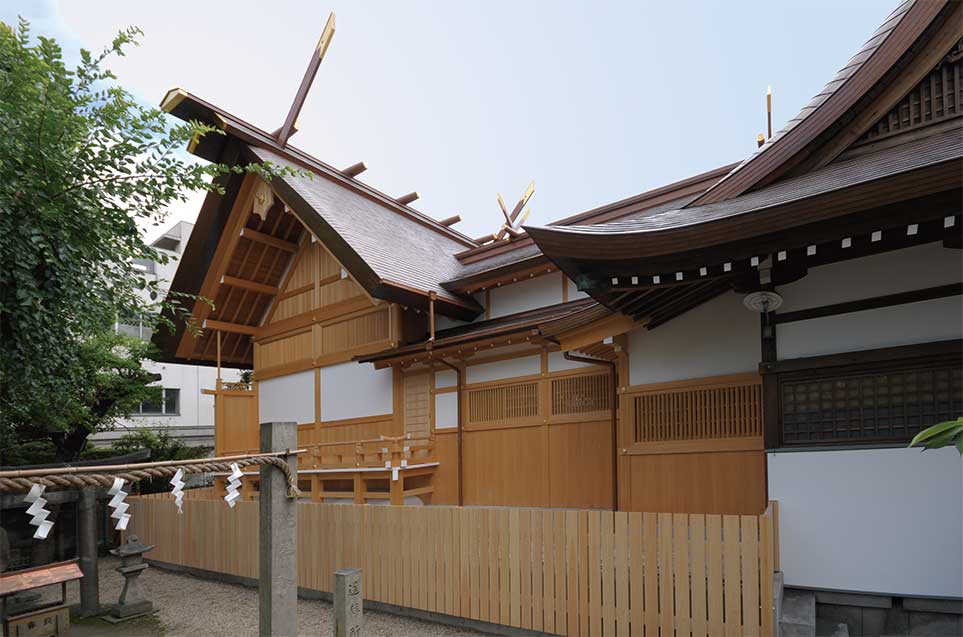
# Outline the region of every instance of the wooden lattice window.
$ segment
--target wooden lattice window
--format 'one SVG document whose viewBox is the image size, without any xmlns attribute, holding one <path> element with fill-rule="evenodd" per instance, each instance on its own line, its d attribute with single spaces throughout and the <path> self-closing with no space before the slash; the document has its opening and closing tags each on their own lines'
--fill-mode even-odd
<svg viewBox="0 0 963 637">
<path fill-rule="evenodd" d="M 508 421 L 534 417 L 538 416 L 538 382 L 528 382 L 527 383 L 509 384 L 471 390 L 467 393 L 468 411 L 468 423 L 472 424 Z"/>
<path fill-rule="evenodd" d="M 818 377 L 783 380 L 780 384 L 783 439 L 784 444 L 892 442 L 907 441 L 921 429 L 933 424 L 960 416 L 963 412 L 963 372 L 957 363 L 926 368 L 870 371 Z"/>
<path fill-rule="evenodd" d="M 759 437 L 762 433 L 761 404 L 761 384 L 757 378 L 750 381 L 735 382 L 662 390 L 646 391 L 630 396 L 630 415 L 635 443 L 642 443 L 730 438 Z"/>
<path fill-rule="evenodd" d="M 610 376 L 605 374 L 575 376 L 553 379 L 551 383 L 551 415 L 564 415 L 606 411 L 610 408 Z"/>
</svg>

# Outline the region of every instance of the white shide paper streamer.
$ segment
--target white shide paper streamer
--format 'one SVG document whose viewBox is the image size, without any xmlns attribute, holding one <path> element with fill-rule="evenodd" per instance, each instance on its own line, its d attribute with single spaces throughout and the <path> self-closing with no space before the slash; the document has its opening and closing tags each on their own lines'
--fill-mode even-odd
<svg viewBox="0 0 963 637">
<path fill-rule="evenodd" d="M 130 505 L 124 501 L 128 494 L 123 489 L 125 482 L 122 478 L 114 478 L 114 482 L 108 493 L 112 497 L 108 504 L 113 510 L 110 516 L 117 520 L 115 527 L 116 530 L 125 530 L 131 516 L 126 512 Z"/>
<path fill-rule="evenodd" d="M 24 501 L 32 504 L 27 510 L 27 514 L 33 516 L 29 523 L 37 527 L 33 537 L 35 539 L 46 539 L 54 523 L 46 519 L 51 512 L 45 508 L 47 500 L 42 497 L 46 487 L 35 483 L 31 488 L 24 498 Z"/>
<path fill-rule="evenodd" d="M 224 498 L 231 508 L 233 508 L 240 497 L 239 489 L 241 485 L 241 480 L 243 474 L 236 462 L 231 464 L 232 470 L 226 488 L 227 494 Z"/>
<path fill-rule="evenodd" d="M 184 497 L 183 490 L 184 485 L 183 478 L 184 474 L 182 469 L 178 469 L 170 481 L 172 488 L 171 492 L 174 497 L 175 503 L 178 509 L 179 514 L 183 514 L 182 505 Z"/>
</svg>

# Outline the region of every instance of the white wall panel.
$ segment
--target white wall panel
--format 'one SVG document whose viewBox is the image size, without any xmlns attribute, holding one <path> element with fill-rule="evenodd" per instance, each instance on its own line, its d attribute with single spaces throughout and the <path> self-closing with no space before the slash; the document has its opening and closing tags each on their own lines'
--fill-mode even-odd
<svg viewBox="0 0 963 637">
<path fill-rule="evenodd" d="M 796 282 L 777 287 L 785 301 L 778 311 L 784 312 L 897 293 L 963 281 L 963 265 L 960 251 L 942 247 L 942 243 L 933 243 L 812 268 L 806 276 Z"/>
<path fill-rule="evenodd" d="M 628 346 L 630 369 L 630 383 L 636 385 L 755 371 L 761 359 L 759 315 L 742 306 L 742 296 L 728 292 L 650 331 L 641 328 L 629 333 Z"/>
<path fill-rule="evenodd" d="M 963 338 L 963 297 L 955 296 L 915 303 L 874 309 L 782 324 L 777 327 L 777 351 L 779 360 L 913 344 Z"/>
<path fill-rule="evenodd" d="M 458 392 L 448 392 L 435 395 L 435 428 L 440 429 L 457 428 L 457 402 Z"/>
<path fill-rule="evenodd" d="M 511 359 L 482 364 L 468 366 L 466 376 L 468 384 L 508 379 L 513 377 L 537 374 L 541 373 L 541 363 L 539 355 L 526 357 Z"/>
<path fill-rule="evenodd" d="M 574 281 L 570 279 L 566 278 L 568 289 L 568 300 L 571 301 L 579 299 L 588 297 L 589 295 L 585 292 L 578 290 L 576 285 Z"/>
<path fill-rule="evenodd" d="M 259 422 L 285 422 L 314 423 L 315 397 L 314 369 L 260 381 L 258 388 Z"/>
<path fill-rule="evenodd" d="M 444 370 L 438 371 L 435 372 L 435 387 L 438 388 L 453 387 L 457 385 L 457 375 L 455 371 L 448 369 Z"/>
<path fill-rule="evenodd" d="M 904 305 L 886 307 L 783 324 L 777 328 L 777 354 L 780 359 L 785 359 L 896 346 L 963 337 L 963 299 L 957 296 Z M 943 248 L 939 242 L 813 268 L 802 280 L 777 288 L 785 301 L 780 313 L 960 282 L 963 276 L 959 251 Z"/>
<path fill-rule="evenodd" d="M 557 304 L 562 302 L 562 291 L 561 282 L 557 274 L 550 274 L 495 288 L 490 289 L 490 317 L 495 318 L 525 311 Z"/>
<path fill-rule="evenodd" d="M 922 452 L 917 449 L 879 449 L 768 453 L 769 498 L 779 502 L 781 564 L 786 585 L 898 595 L 939 596 L 963 596 L 963 470 L 959 454 L 952 448 Z"/>
<path fill-rule="evenodd" d="M 548 368 L 550 372 L 562 371 L 590 367 L 596 367 L 603 370 L 603 367 L 597 365 L 567 360 L 562 352 L 548 352 Z M 576 352 L 575 355 L 582 355 Z"/>
<path fill-rule="evenodd" d="M 372 365 L 349 362 L 322 368 L 321 373 L 321 398 L 322 420 L 327 421 L 389 414 L 393 413 L 393 393 L 392 372 L 391 368 L 378 370 Z"/>
</svg>

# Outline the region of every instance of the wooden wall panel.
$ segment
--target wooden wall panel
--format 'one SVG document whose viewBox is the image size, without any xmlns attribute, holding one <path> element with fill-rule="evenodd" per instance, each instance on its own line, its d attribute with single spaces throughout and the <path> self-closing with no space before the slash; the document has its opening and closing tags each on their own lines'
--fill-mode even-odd
<svg viewBox="0 0 963 637">
<path fill-rule="evenodd" d="M 718 513 L 759 515 L 766 507 L 766 476 L 764 451 L 747 451 L 679 453 L 622 456 L 622 462 L 627 464 L 628 483 L 620 485 L 624 499 L 623 505 L 629 510 L 682 513 Z"/>
<path fill-rule="evenodd" d="M 320 328 L 320 346 L 319 355 L 331 354 L 374 342 L 387 340 L 390 335 L 390 310 L 388 305 L 384 305 L 379 309 Z"/>
<path fill-rule="evenodd" d="M 463 472 L 465 482 L 464 495 L 465 505 L 547 506 L 549 501 L 548 451 L 546 437 L 542 427 L 535 426 L 510 429 L 498 429 L 486 431 L 467 431 L 463 433 L 465 448 L 463 454 L 465 464 Z"/>
<path fill-rule="evenodd" d="M 255 370 L 261 370 L 302 360 L 312 358 L 313 350 L 312 334 L 310 329 L 295 334 L 255 344 L 255 357 L 254 362 Z"/>
<path fill-rule="evenodd" d="M 429 391 L 429 384 L 433 379 L 433 375 L 426 372 L 421 374 L 407 374 L 403 376 L 404 381 L 404 405 L 403 412 L 405 433 L 416 435 L 429 435 L 431 427 L 431 404 L 432 396 Z"/>
<path fill-rule="evenodd" d="M 259 447 L 259 430 L 257 393 L 253 392 L 223 392 L 215 395 L 215 451 L 217 455 L 229 455 L 257 451 Z"/>
<path fill-rule="evenodd" d="M 435 432 L 435 452 L 439 465 L 435 473 L 432 483 L 434 490 L 432 497 L 432 504 L 457 504 L 458 498 L 458 488 L 457 484 L 458 474 L 457 434 L 453 430 Z"/>
<path fill-rule="evenodd" d="M 611 464 L 611 420 L 589 422 L 560 424 L 547 426 L 549 467 L 549 502 L 546 506 L 557 507 L 598 508 L 608 509 L 613 508 L 612 496 L 613 492 Z"/>
</svg>

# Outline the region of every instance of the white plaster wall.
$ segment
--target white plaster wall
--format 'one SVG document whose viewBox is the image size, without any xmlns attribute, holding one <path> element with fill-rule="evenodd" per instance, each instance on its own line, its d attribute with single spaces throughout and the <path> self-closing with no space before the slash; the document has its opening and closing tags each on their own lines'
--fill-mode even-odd
<svg viewBox="0 0 963 637">
<path fill-rule="evenodd" d="M 435 387 L 438 388 L 455 387 L 457 384 L 457 375 L 455 371 L 448 369 L 435 372 Z"/>
<path fill-rule="evenodd" d="M 761 359 L 759 324 L 759 315 L 742 306 L 742 296 L 732 293 L 724 294 L 650 331 L 643 328 L 632 331 L 628 337 L 628 347 L 630 370 L 630 383 L 636 385 L 755 371 Z"/>
<path fill-rule="evenodd" d="M 562 352 L 548 352 L 548 368 L 550 372 L 562 371 L 582 368 L 587 367 L 600 367 L 592 364 L 567 360 Z M 577 353 L 575 355 L 581 355 Z"/>
<path fill-rule="evenodd" d="M 562 287 L 558 274 L 548 274 L 508 285 L 490 289 L 490 317 L 495 318 L 561 303 L 562 299 Z"/>
<path fill-rule="evenodd" d="M 326 421 L 389 414 L 393 413 L 393 393 L 392 372 L 391 368 L 379 370 L 372 365 L 348 362 L 321 369 L 321 400 L 322 420 Z"/>
<path fill-rule="evenodd" d="M 963 462 L 954 448 L 922 452 L 917 449 L 899 448 L 775 453 L 768 454 L 769 498 L 779 502 L 781 567 L 785 574 L 785 585 L 883 594 L 960 597 L 963 593 Z"/>
<path fill-rule="evenodd" d="M 482 364 L 467 366 L 466 382 L 470 384 L 500 380 L 520 376 L 539 374 L 541 370 L 540 356 L 529 356 L 527 357 L 511 359 Z"/>
<path fill-rule="evenodd" d="M 457 428 L 457 392 L 448 392 L 435 395 L 435 428 L 440 429 Z"/>
<path fill-rule="evenodd" d="M 903 305 L 880 308 L 778 325 L 777 333 L 777 352 L 780 359 L 786 359 L 959 338 L 963 335 L 963 299 L 958 296 Z M 786 312 L 958 282 L 963 278 L 963 262 L 959 251 L 943 248 L 939 242 L 814 268 L 802 280 L 778 288 L 785 301 L 779 312 Z"/>
<path fill-rule="evenodd" d="M 259 422 L 296 422 L 300 424 L 314 422 L 315 400 L 315 388 L 314 369 L 260 381 L 258 387 Z"/>
<path fill-rule="evenodd" d="M 963 297 L 956 296 L 907 304 L 880 308 L 782 324 L 777 327 L 777 353 L 779 359 L 788 359 L 954 339 L 963 338 Z"/>
<path fill-rule="evenodd" d="M 942 247 L 942 243 L 933 243 L 812 268 L 805 277 L 793 283 L 777 287 L 784 299 L 784 303 L 778 312 L 786 312 L 953 283 L 963 281 L 963 262 L 960 251 Z"/>
<path fill-rule="evenodd" d="M 566 277 L 567 284 L 568 288 L 568 300 L 571 301 L 579 299 L 588 297 L 589 295 L 585 292 L 578 290 L 576 285 L 574 281 Z"/>
</svg>

